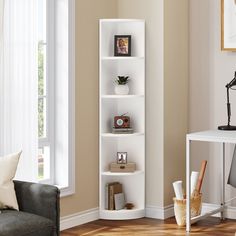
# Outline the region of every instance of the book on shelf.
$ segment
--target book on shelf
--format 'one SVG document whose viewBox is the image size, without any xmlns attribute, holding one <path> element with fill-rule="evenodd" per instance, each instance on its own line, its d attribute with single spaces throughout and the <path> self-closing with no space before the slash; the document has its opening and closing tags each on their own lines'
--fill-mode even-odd
<svg viewBox="0 0 236 236">
<path fill-rule="evenodd" d="M 115 210 L 115 202 L 114 195 L 120 193 L 122 193 L 122 184 L 118 182 L 111 182 L 113 183 L 108 183 L 106 184 L 105 195 L 105 209 L 110 210 Z"/>
<path fill-rule="evenodd" d="M 120 182 L 110 182 L 112 183 L 107 183 L 105 186 L 105 209 L 108 210 L 109 210 L 109 208 L 110 202 L 109 204 L 110 200 L 109 197 L 110 193 L 109 195 L 110 190 L 110 186 L 115 185 L 113 184 L 117 184 Z"/>
<path fill-rule="evenodd" d="M 125 206 L 125 198 L 124 193 L 116 193 L 118 194 L 114 194 L 115 210 L 120 210 L 124 208 Z"/>
<path fill-rule="evenodd" d="M 117 184 L 111 185 L 109 189 L 110 190 L 109 193 L 109 199 L 110 197 L 109 205 L 110 203 L 109 208 L 111 210 L 115 210 L 115 206 L 114 195 L 118 193 L 122 193 L 122 184 L 118 183 Z"/>
</svg>

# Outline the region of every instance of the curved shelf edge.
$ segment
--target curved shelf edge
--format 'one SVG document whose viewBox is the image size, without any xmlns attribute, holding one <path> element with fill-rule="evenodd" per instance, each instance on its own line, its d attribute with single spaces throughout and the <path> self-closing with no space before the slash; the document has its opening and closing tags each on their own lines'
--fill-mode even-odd
<svg viewBox="0 0 236 236">
<path fill-rule="evenodd" d="M 140 132 L 136 132 L 138 133 L 124 134 L 120 134 L 106 133 L 102 133 L 101 136 L 104 137 L 126 137 L 135 136 L 139 136 L 144 135 L 143 131 L 142 133 Z"/>
<path fill-rule="evenodd" d="M 132 176 L 142 174 L 144 174 L 144 171 L 137 170 L 139 171 L 129 172 L 113 172 L 107 171 L 100 173 L 104 176 Z"/>
<path fill-rule="evenodd" d="M 100 22 L 105 23 L 103 22 L 108 23 L 118 23 L 122 22 L 127 23 L 132 22 L 130 23 L 134 22 L 136 23 L 137 22 L 142 22 L 142 23 L 146 21 L 142 19 L 119 19 L 115 18 L 113 19 L 100 19 Z"/>
<path fill-rule="evenodd" d="M 99 217 L 100 219 L 115 220 L 121 220 L 136 219 L 141 218 L 145 216 L 145 209 L 141 209 L 137 208 L 139 209 L 127 210 L 100 210 L 99 213 Z"/>
<path fill-rule="evenodd" d="M 124 98 L 122 99 L 129 98 L 144 98 L 144 95 L 142 94 L 138 95 L 102 95 L 101 97 L 104 99 L 115 99 Z"/>
<path fill-rule="evenodd" d="M 144 59 L 144 56 L 103 56 L 102 55 L 101 60 L 137 60 Z"/>
</svg>

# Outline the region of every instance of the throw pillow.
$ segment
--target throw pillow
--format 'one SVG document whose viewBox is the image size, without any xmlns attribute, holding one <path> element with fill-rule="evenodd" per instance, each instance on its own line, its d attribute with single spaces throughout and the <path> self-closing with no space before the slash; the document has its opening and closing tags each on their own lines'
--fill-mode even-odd
<svg viewBox="0 0 236 236">
<path fill-rule="evenodd" d="M 12 154 L 2 157 L 0 157 L 0 209 L 7 208 L 12 208 L 18 210 L 19 210 L 14 187 L 13 179 L 15 176 L 15 172 L 16 174 L 17 167 L 21 153 L 21 152 L 13 154 Z"/>
</svg>

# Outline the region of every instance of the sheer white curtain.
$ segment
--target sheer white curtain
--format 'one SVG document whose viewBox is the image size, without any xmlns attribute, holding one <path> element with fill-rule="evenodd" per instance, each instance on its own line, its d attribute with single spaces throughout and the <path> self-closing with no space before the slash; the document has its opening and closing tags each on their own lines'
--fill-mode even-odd
<svg viewBox="0 0 236 236">
<path fill-rule="evenodd" d="M 0 0 L 0 91 L 1 93 L 1 88 L 2 82 L 1 84 L 1 79 L 3 76 L 3 28 L 4 12 L 4 0 Z M 0 137 L 0 145 L 1 145 L 1 135 Z M 1 114 L 0 116 L 0 124 L 1 122 Z M 0 97 L 1 99 L 1 94 L 0 93 Z M 1 100 L 0 101 L 0 106 L 1 104 Z M 0 146 L 0 150 L 1 150 L 1 146 Z M 1 109 L 0 111 L 1 113 Z M 1 129 L 1 125 L 0 127 Z M 1 130 L 0 132 L 1 134 Z M 1 155 L 1 151 L 0 152 Z"/>
<path fill-rule="evenodd" d="M 3 16 L 4 4 L 4 0 L 0 0 L 0 61 L 1 59 L 2 43 L 3 29 L 3 18 L 4 14 Z"/>
<path fill-rule="evenodd" d="M 2 38 L 3 44 L 1 52 L 2 58 L 0 68 L 0 156 L 21 150 L 23 151 L 19 164 L 16 179 L 35 181 L 37 177 L 37 146 L 38 142 L 37 121 L 37 49 L 37 25 L 38 27 L 37 16 L 38 12 L 37 5 L 37 0 L 5 0 L 3 24 L 3 36 Z"/>
</svg>

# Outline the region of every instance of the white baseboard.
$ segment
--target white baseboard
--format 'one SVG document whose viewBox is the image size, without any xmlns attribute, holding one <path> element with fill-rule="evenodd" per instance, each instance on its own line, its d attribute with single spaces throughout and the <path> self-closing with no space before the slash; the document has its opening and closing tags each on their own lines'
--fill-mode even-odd
<svg viewBox="0 0 236 236">
<path fill-rule="evenodd" d="M 61 217 L 60 222 L 60 231 L 70 228 L 93 221 L 100 219 L 99 218 L 99 209 L 97 208 L 93 208 L 95 209 L 91 209 L 81 212 L 77 213 L 63 217 Z M 146 206 L 145 217 L 157 219 L 166 219 L 174 216 L 174 208 L 173 204 L 165 207 L 150 206 Z M 236 207 L 227 207 L 225 211 L 225 218 L 234 219 L 236 219 Z M 220 206 L 214 204 L 204 203 L 203 202 L 202 208 L 202 212 L 204 213 L 215 209 Z M 213 216 L 220 217 L 220 213 L 219 213 Z"/>
<path fill-rule="evenodd" d="M 81 212 L 77 213 L 63 217 L 61 217 L 60 222 L 60 231 L 64 230 L 90 222 L 99 219 L 99 209 L 97 208 L 93 208 L 95 209 L 91 209 Z M 173 204 L 165 207 L 147 206 L 146 208 L 146 212 L 145 216 L 150 218 L 161 219 L 165 219 L 174 216 Z"/>
<path fill-rule="evenodd" d="M 210 211 L 217 209 L 219 206 L 220 205 L 206 203 L 202 203 L 202 212 L 203 214 Z M 220 213 L 218 213 L 216 214 L 211 216 L 217 217 L 220 217 Z"/>
<path fill-rule="evenodd" d="M 170 205 L 165 207 L 147 206 L 146 209 L 146 217 L 158 219 L 166 219 L 174 216 L 174 206 L 172 205 Z M 236 207 L 232 207 L 228 206 L 225 210 L 225 218 L 234 219 L 236 219 Z M 220 205 L 205 203 L 203 203 L 202 206 L 202 213 L 208 212 L 218 208 L 219 206 Z M 218 214 L 212 215 L 215 217 L 220 217 L 220 213 L 216 213 Z"/>
<path fill-rule="evenodd" d="M 236 207 L 227 207 L 225 217 L 231 219 L 236 219 Z"/>
<path fill-rule="evenodd" d="M 224 213 L 224 217 L 230 219 L 236 219 L 236 207 L 227 206 Z M 203 203 L 202 207 L 202 211 L 203 213 L 206 212 L 213 210 L 219 207 L 219 205 L 206 203 Z M 216 213 L 218 214 L 212 215 L 215 217 L 220 217 L 220 213 Z"/>
<path fill-rule="evenodd" d="M 165 207 L 150 206 L 146 206 L 146 212 L 145 216 L 149 218 L 162 219 L 166 219 L 174 216 L 174 209 L 173 204 Z"/>
<path fill-rule="evenodd" d="M 60 222 L 60 229 L 61 231 L 66 229 L 70 228 L 83 224 L 99 219 L 99 213 L 98 208 L 93 208 L 95 209 L 91 209 L 81 212 L 77 213 L 63 217 L 61 217 Z"/>
</svg>

